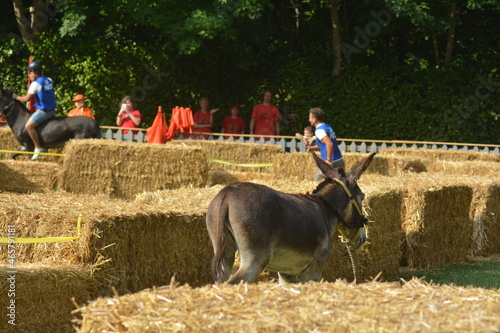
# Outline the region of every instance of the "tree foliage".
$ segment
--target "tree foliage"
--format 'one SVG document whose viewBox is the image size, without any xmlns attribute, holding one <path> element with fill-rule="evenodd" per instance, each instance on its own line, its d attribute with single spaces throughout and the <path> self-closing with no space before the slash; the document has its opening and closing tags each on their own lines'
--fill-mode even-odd
<svg viewBox="0 0 500 333">
<path fill-rule="evenodd" d="M 20 93 L 26 90 L 26 66 L 30 55 L 44 64 L 45 72 L 55 80 L 59 102 L 58 111 L 61 115 L 72 107 L 71 97 L 77 93 L 84 93 L 102 125 L 112 125 L 121 98 L 127 94 L 136 99 L 147 128 L 152 122 L 159 104 L 165 111 L 176 106 L 188 106 L 196 110 L 199 97 L 209 97 L 213 107 L 222 107 L 215 117 L 219 125 L 232 104 L 240 104 L 242 114 L 249 123 L 252 106 L 261 100 L 263 89 L 270 88 L 275 92 L 274 102 L 284 114 L 283 134 L 292 134 L 306 126 L 309 107 L 323 107 L 338 136 L 346 138 L 427 140 L 500 143 L 498 132 L 500 110 L 499 39 L 500 4 L 492 0 L 390 0 L 337 2 L 332 0 L 215 0 L 211 1 L 151 0 L 86 0 L 24 1 L 24 17 L 29 20 L 29 6 L 39 6 L 35 38 L 27 43 L 19 27 L 14 9 L 17 0 L 0 12 L 0 73 L 3 84 Z M 333 37 L 332 6 L 338 4 L 339 36 Z M 334 61 L 341 65 L 333 76 Z"/>
</svg>

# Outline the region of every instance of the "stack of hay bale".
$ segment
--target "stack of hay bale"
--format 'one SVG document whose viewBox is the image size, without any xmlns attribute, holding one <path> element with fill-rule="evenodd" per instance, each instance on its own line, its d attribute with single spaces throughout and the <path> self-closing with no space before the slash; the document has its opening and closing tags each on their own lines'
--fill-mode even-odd
<svg viewBox="0 0 500 333">
<path fill-rule="evenodd" d="M 317 168 L 312 158 L 310 153 L 292 153 L 290 154 L 282 154 L 276 155 L 273 165 L 273 172 L 275 179 L 301 180 L 310 179 L 314 179 L 317 171 Z M 420 173 L 427 170 L 423 162 L 418 159 L 406 159 L 402 157 L 387 157 L 376 155 L 373 159 L 370 165 L 366 171 L 366 174 L 376 174 L 388 176 L 393 176 L 408 172 Z M 368 156 L 368 153 L 355 153 L 345 152 L 343 155 L 346 170 L 349 170 Z"/>
<path fill-rule="evenodd" d="M 66 243 L 16 244 L 16 266 L 19 282 L 16 298 L 19 302 L 20 329 L 38 326 L 51 331 L 70 330 L 71 311 L 74 307 L 70 297 L 80 304 L 96 297 L 110 295 L 112 287 L 121 294 L 170 283 L 171 279 L 197 287 L 211 283 L 210 264 L 213 253 L 205 226 L 205 213 L 212 198 L 221 190 L 222 186 L 205 187 L 206 184 L 222 183 L 259 178 L 258 182 L 288 193 L 312 192 L 317 184 L 310 181 L 317 172 L 311 154 L 283 154 L 279 146 L 228 142 L 180 141 L 165 145 L 154 145 L 97 140 L 70 141 L 66 147 L 63 165 L 54 163 L 0 162 L 0 169 L 10 176 L 0 187 L 0 237 L 5 237 L 8 226 L 15 225 L 16 237 L 51 237 L 75 235 L 78 216 L 83 213 L 84 224 L 79 239 Z M 455 160 L 441 160 L 424 151 L 422 156 L 416 152 L 400 154 L 387 151 L 377 155 L 359 183 L 366 196 L 363 206 L 368 218 L 368 241 L 361 249 L 353 253 L 358 283 L 380 277 L 384 280 L 398 275 L 400 263 L 416 268 L 440 267 L 448 263 L 464 260 L 468 254 L 485 255 L 500 252 L 500 245 L 496 237 L 500 232 L 500 180 L 498 176 L 498 160 L 487 161 L 487 154 L 454 152 L 461 156 L 440 152 L 436 154 Z M 339 278 L 354 281 L 351 261 L 344 245 L 335 236 L 334 255 L 323 275 L 328 282 Z M 274 163 L 272 168 L 249 169 L 206 161 L 207 157 L 224 160 L 233 163 Z M 345 153 L 345 161 L 348 170 L 368 154 Z M 209 170 L 225 173 L 229 180 L 210 181 Z M 0 244 L 0 262 L 7 262 L 7 244 Z M 10 270 L 9 266 L 0 266 L 0 279 L 5 282 Z M 5 316 L 8 298 L 0 298 L 0 306 Z M 40 307 L 41 299 L 54 304 L 50 307 Z M 6 295 L 8 286 L 2 283 L 0 293 Z M 68 192 L 53 192 L 55 185 Z M 454 177 L 441 172 L 458 172 Z M 22 195 L 8 192 L 32 193 Z"/>
<path fill-rule="evenodd" d="M 93 194 L 102 193 L 121 198 L 132 199 L 139 193 L 146 191 L 187 186 L 202 187 L 207 183 L 208 169 L 205 152 L 199 146 L 187 147 L 175 145 L 140 144 L 106 140 L 98 140 L 77 140 L 68 142 L 65 149 L 64 171 L 60 187 L 69 192 Z"/>
<path fill-rule="evenodd" d="M 219 184 L 227 185 L 239 181 L 247 181 L 255 179 L 260 179 L 269 180 L 273 179 L 272 167 L 268 166 L 258 166 L 272 164 L 276 156 L 283 155 L 281 146 L 269 144 L 229 142 L 221 141 L 193 140 L 174 140 L 167 143 L 170 145 L 179 145 L 188 147 L 197 146 L 202 148 L 206 153 L 208 160 L 209 173 L 207 185 L 211 186 Z"/>
<path fill-rule="evenodd" d="M 500 184 L 500 155 L 474 152 L 413 149 L 386 149 L 376 155 L 360 182 L 362 190 L 368 189 L 376 183 L 384 183 L 396 193 L 402 193 L 401 204 L 398 208 L 398 199 L 394 198 L 394 208 L 400 217 L 392 219 L 401 224 L 403 237 L 401 241 L 402 249 L 400 260 L 402 264 L 414 268 L 441 267 L 449 263 L 466 260 L 467 255 L 486 255 L 500 252 L 500 243 L 494 239 L 500 231 L 500 208 L 498 204 L 498 188 Z M 304 153 L 295 153 L 276 157 L 273 167 L 276 179 L 296 181 L 313 178 L 317 169 L 309 155 Z M 343 153 L 347 171 L 369 154 Z M 363 271 L 363 257 L 357 260 L 361 266 L 357 271 Z M 358 251 L 357 256 L 361 256 L 363 251 Z"/>
<path fill-rule="evenodd" d="M 206 153 L 206 158 L 215 159 L 235 164 L 271 164 L 276 156 L 282 154 L 282 147 L 270 144 L 246 143 L 218 141 L 196 140 L 173 140 L 167 144 L 170 145 L 193 146 L 200 146 Z M 249 171 L 248 167 L 237 166 L 209 161 L 209 166 L 210 170 L 219 170 L 243 172 Z M 260 172 L 267 173 L 271 172 L 271 167 L 261 167 L 251 168 L 252 172 Z"/>
<path fill-rule="evenodd" d="M 58 181 L 63 168 L 60 164 L 49 162 L 41 162 L 35 163 L 27 161 L 0 160 L 0 172 L 2 175 L 2 179 L 0 182 L 0 191 L 4 191 L 20 193 L 42 192 L 55 189 L 58 185 Z"/>
<path fill-rule="evenodd" d="M 6 232 L 12 225 L 16 238 L 36 238 L 77 236 L 77 222 L 79 214 L 83 214 L 83 225 L 78 239 L 67 242 L 28 244 L 15 244 L 15 261 L 12 267 L 8 263 L 8 244 L 0 244 L 0 263 L 0 278 L 3 282 L 15 271 L 17 281 L 15 299 L 18 304 L 16 329 L 30 331 L 35 327 L 61 332 L 71 328 L 71 312 L 74 308 L 73 296 L 77 304 L 83 304 L 99 296 L 113 295 L 113 288 L 119 293 L 136 292 L 144 288 L 169 284 L 173 277 L 180 282 L 198 286 L 211 283 L 210 269 L 211 247 L 205 227 L 204 212 L 194 208 L 190 203 L 190 193 L 180 191 L 176 196 L 178 202 L 184 202 L 184 212 L 140 202 L 133 202 L 110 199 L 106 196 L 96 196 L 59 192 L 22 194 L 0 193 L 0 237 L 7 237 Z M 0 297 L 1 314 L 6 315 L 9 297 Z M 0 290 L 1 295 L 8 295 L 9 284 L 1 283 Z"/>
</svg>

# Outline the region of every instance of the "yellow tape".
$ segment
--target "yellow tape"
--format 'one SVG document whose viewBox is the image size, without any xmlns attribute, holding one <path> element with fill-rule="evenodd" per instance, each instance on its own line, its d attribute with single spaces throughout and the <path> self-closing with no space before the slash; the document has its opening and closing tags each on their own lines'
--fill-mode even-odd
<svg viewBox="0 0 500 333">
<path fill-rule="evenodd" d="M 78 218 L 77 225 L 77 237 L 59 237 L 37 238 L 14 238 L 0 237 L 0 243 L 26 243 L 24 244 L 44 243 L 65 242 L 78 239 L 81 235 L 81 231 L 82 215 L 80 214 Z"/>
<path fill-rule="evenodd" d="M 23 154 L 34 154 L 34 152 L 25 151 L 21 151 L 5 150 L 0 150 L 0 153 L 6 153 Z M 65 156 L 65 154 L 51 153 L 36 153 L 40 155 L 55 156 Z"/>
<path fill-rule="evenodd" d="M 207 159 L 207 160 L 212 162 L 229 165 L 235 166 L 246 167 L 269 167 L 273 165 L 272 163 L 268 163 L 252 164 L 237 164 L 224 161 L 216 159 L 208 158 Z"/>
</svg>

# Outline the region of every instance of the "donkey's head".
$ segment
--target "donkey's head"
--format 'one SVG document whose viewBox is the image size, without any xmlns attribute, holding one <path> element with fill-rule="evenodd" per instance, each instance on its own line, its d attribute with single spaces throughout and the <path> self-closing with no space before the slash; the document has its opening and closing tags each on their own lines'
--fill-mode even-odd
<svg viewBox="0 0 500 333">
<path fill-rule="evenodd" d="M 1 83 L 0 85 L 0 113 L 4 113 L 3 112 L 6 107 L 10 102 L 11 98 L 11 93 L 6 90 L 3 89 L 3 85 Z"/>
<path fill-rule="evenodd" d="M 12 92 L 4 89 L 2 84 L 0 84 L 0 114 L 9 113 L 5 110 L 11 108 L 15 101 L 12 97 Z"/>
<path fill-rule="evenodd" d="M 338 207 L 343 210 L 339 214 L 340 223 L 338 228 L 342 235 L 345 243 L 354 248 L 358 248 L 366 241 L 366 233 L 363 226 L 368 222 L 362 211 L 362 202 L 365 196 L 359 187 L 357 182 L 372 160 L 376 153 L 372 153 L 363 161 L 350 170 L 346 175 L 344 170 L 335 168 L 324 161 L 314 153 L 312 153 L 314 159 L 318 167 L 323 173 L 325 177 L 325 181 L 317 189 L 329 183 L 340 185 L 343 189 L 349 200 L 349 204 L 344 208 Z"/>
</svg>

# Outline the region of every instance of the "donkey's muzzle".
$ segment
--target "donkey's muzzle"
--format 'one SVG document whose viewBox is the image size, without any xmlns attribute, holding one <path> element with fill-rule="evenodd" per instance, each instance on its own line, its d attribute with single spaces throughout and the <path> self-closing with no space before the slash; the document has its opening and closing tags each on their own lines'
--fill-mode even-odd
<svg viewBox="0 0 500 333">
<path fill-rule="evenodd" d="M 364 216 L 363 215 L 359 215 L 353 218 L 351 223 L 353 227 L 358 228 L 362 228 L 368 223 L 368 219 Z"/>
<path fill-rule="evenodd" d="M 365 228 L 360 228 L 359 232 L 357 232 L 356 236 L 357 237 L 350 242 L 346 244 L 353 249 L 359 249 L 366 241 L 366 237 L 367 239 Z"/>
</svg>

